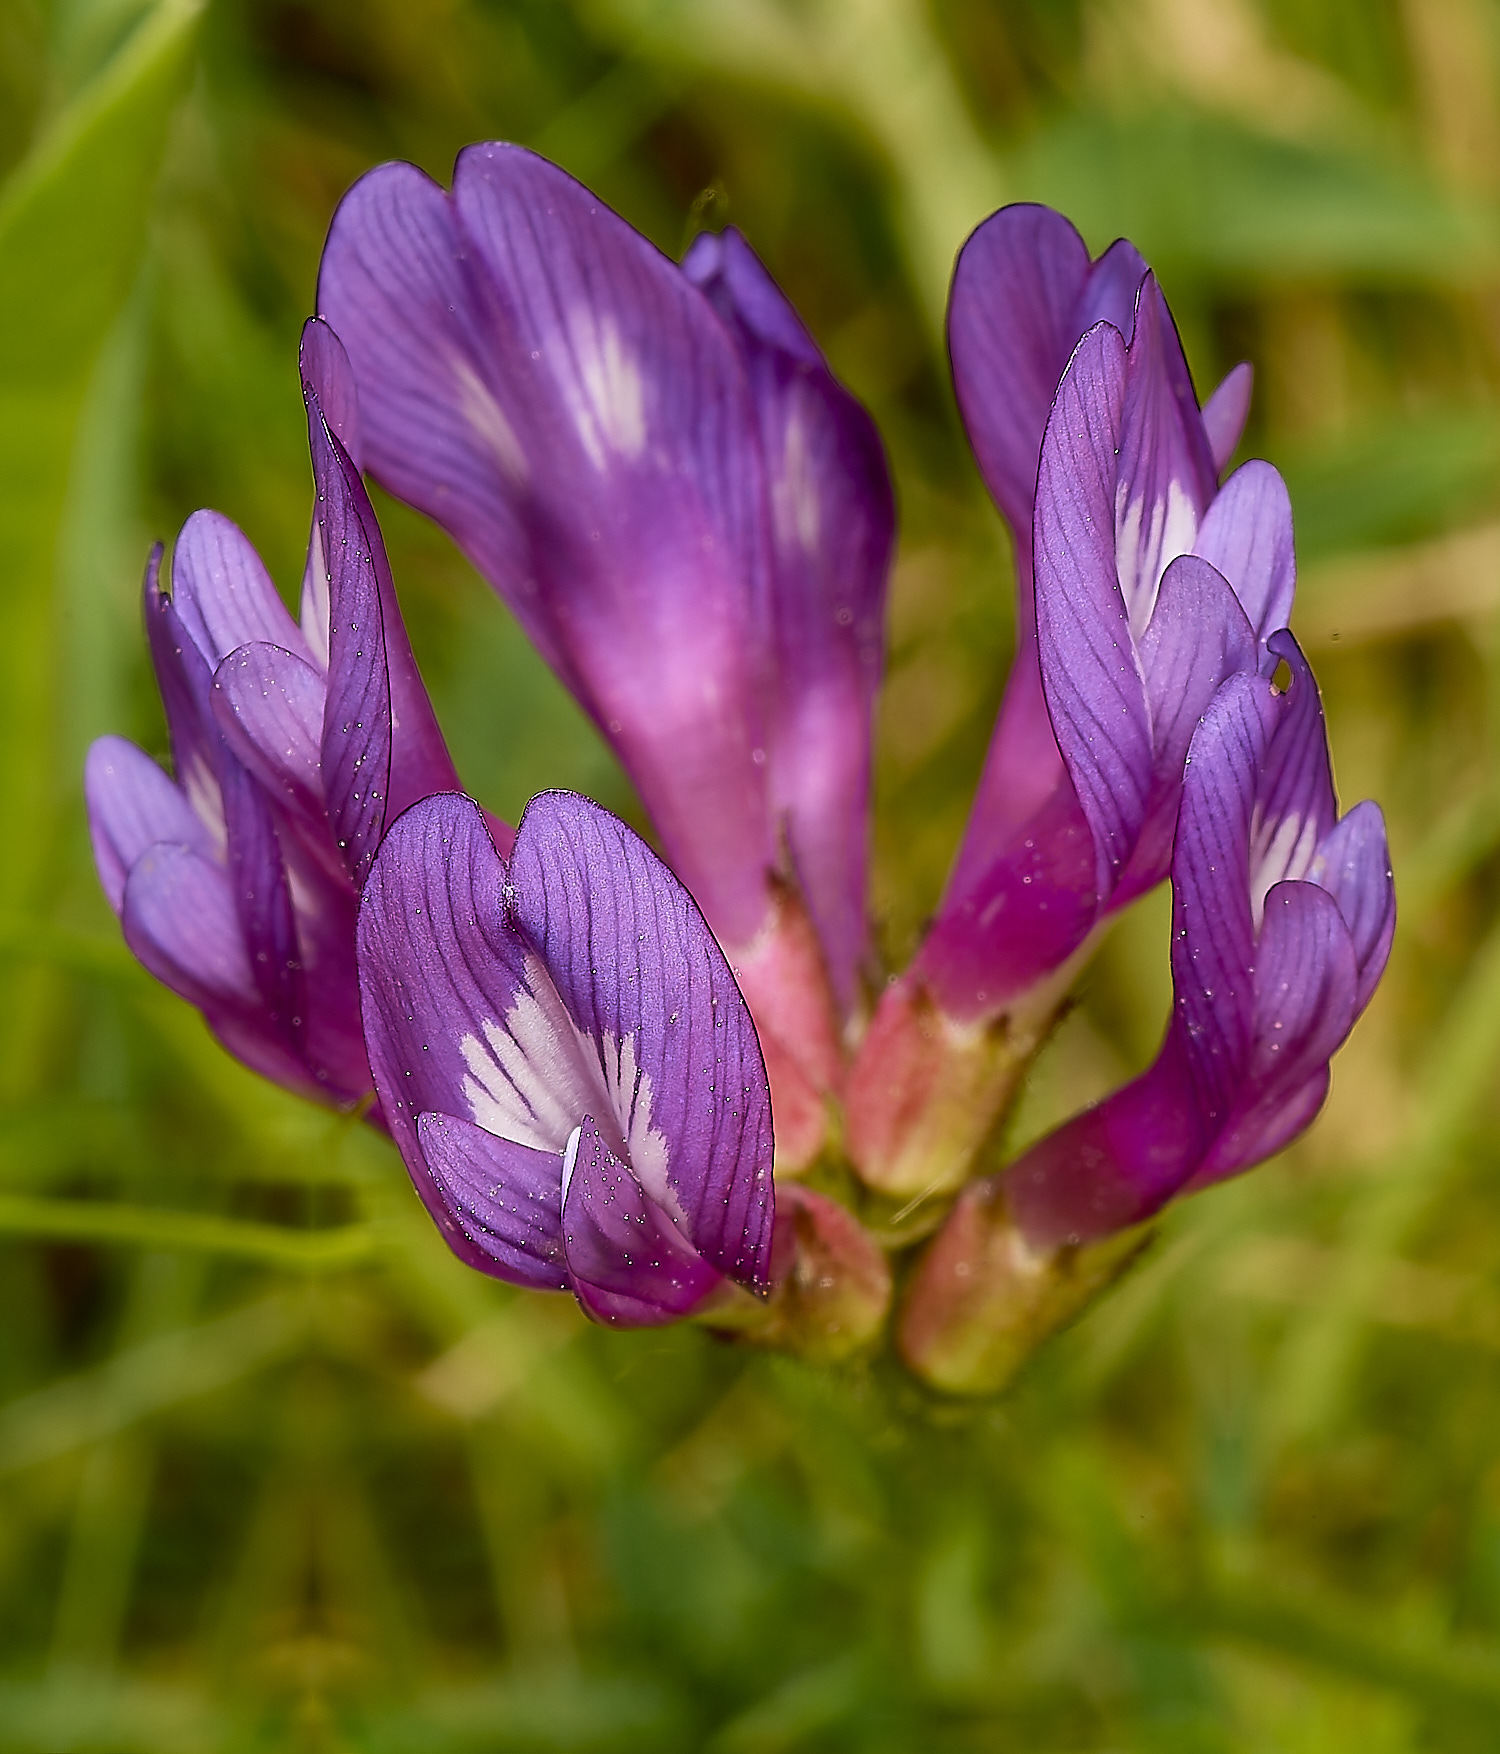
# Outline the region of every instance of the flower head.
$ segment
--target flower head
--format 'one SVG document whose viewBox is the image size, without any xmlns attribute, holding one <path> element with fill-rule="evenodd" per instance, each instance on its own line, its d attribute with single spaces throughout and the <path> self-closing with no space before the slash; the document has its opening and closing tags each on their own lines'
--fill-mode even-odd
<svg viewBox="0 0 1500 1754">
<path fill-rule="evenodd" d="M 718 945 L 686 890 L 634 833 L 599 807 L 570 793 L 546 793 L 527 806 L 508 862 L 502 861 L 475 805 L 459 794 L 429 798 L 406 813 L 385 838 L 365 890 L 359 920 L 359 965 L 369 1060 L 384 1114 L 418 1190 L 453 1249 L 474 1266 L 519 1284 L 573 1291 L 591 1317 L 627 1327 L 672 1320 L 698 1307 L 727 1278 L 758 1292 L 769 1285 L 774 1218 L 769 1091 L 753 1025 Z"/>
<path fill-rule="evenodd" d="M 160 583 L 160 548 L 152 556 L 144 589 L 148 640 L 168 723 L 175 778 L 121 737 L 102 737 L 89 752 L 85 784 L 95 856 L 103 887 L 133 951 L 158 978 L 202 1010 L 210 1026 L 235 1057 L 278 1082 L 341 1104 L 358 1101 L 371 1090 L 360 1031 L 354 953 L 357 896 L 387 822 L 410 801 L 457 781 L 406 639 L 380 535 L 348 445 L 358 445 L 354 392 L 340 344 L 324 324 L 311 323 L 304 336 L 302 363 L 317 498 L 300 626 L 290 616 L 252 545 L 228 519 L 205 510 L 188 519 L 174 547 L 170 592 Z"/>
</svg>

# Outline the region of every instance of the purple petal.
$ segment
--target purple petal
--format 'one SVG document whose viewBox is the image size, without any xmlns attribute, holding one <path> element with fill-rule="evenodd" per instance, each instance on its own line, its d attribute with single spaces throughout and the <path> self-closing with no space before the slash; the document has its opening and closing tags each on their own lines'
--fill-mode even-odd
<svg viewBox="0 0 1500 1754">
<path fill-rule="evenodd" d="M 289 883 L 269 804 L 253 779 L 226 751 L 221 767 L 227 839 L 228 873 L 247 956 L 269 1028 L 300 1053 L 305 1027 L 305 989 Z"/>
<path fill-rule="evenodd" d="M 536 1150 L 499 1138 L 464 1118 L 426 1111 L 417 1120 L 418 1140 L 428 1169 L 466 1238 L 487 1258 L 490 1272 L 513 1283 L 549 1290 L 568 1289 L 569 1277 L 563 1259 L 561 1216 L 561 1161 L 557 1153 Z"/>
<path fill-rule="evenodd" d="M 1260 641 L 1288 624 L 1295 590 L 1296 572 L 1291 507 L 1285 484 L 1275 469 L 1264 462 L 1252 459 L 1231 476 L 1209 508 L 1192 550 L 1213 565 L 1231 584 Z M 1264 665 L 1268 672 L 1275 669 L 1276 660 L 1268 655 Z"/>
<path fill-rule="evenodd" d="M 1137 835 L 1128 873 L 1120 879 L 1113 900 L 1118 907 L 1165 878 L 1170 864 L 1185 762 L 1196 726 L 1225 678 L 1255 669 L 1257 649 L 1254 633 L 1227 582 L 1209 564 L 1190 554 L 1174 559 L 1164 575 L 1153 616 L 1140 640 L 1139 657 L 1145 676 L 1152 721 L 1153 762 L 1151 799 Z"/>
<path fill-rule="evenodd" d="M 1028 538 L 1040 447 L 1059 377 L 1086 323 L 1071 326 L 1091 268 L 1087 249 L 1071 222 L 1047 207 L 1023 204 L 1006 207 L 982 223 L 966 241 L 956 263 L 948 313 L 948 338 L 956 393 L 968 435 L 987 486 L 1019 539 Z"/>
<path fill-rule="evenodd" d="M 768 1086 L 754 1025 L 717 943 L 684 886 L 633 832 L 598 806 L 572 794 L 550 792 L 532 800 L 520 824 L 510 868 L 515 923 L 543 961 L 574 1022 L 590 1043 L 620 1139 L 611 1142 L 656 1202 L 676 1214 L 697 1253 L 723 1274 L 755 1287 L 767 1282 L 774 1210 L 771 1176 L 772 1136 Z"/>
<path fill-rule="evenodd" d="M 327 833 L 319 755 L 327 687 L 325 678 L 308 662 L 274 645 L 259 642 L 234 650 L 214 672 L 213 719 L 235 757 L 270 795 Z"/>
<path fill-rule="evenodd" d="M 1338 819 L 1321 701 L 1314 677 L 1292 635 L 1283 629 L 1267 642 L 1272 657 L 1287 661 L 1292 678 L 1287 694 L 1275 697 L 1275 727 L 1263 756 L 1263 770 L 1257 788 L 1257 817 L 1250 857 L 1250 884 L 1257 906 L 1275 881 L 1307 877 L 1321 841 Z"/>
<path fill-rule="evenodd" d="M 1351 935 L 1358 972 L 1356 1008 L 1361 1011 L 1368 1002 L 1385 967 L 1396 923 L 1395 895 L 1383 816 L 1378 805 L 1368 800 L 1356 805 L 1322 840 L 1307 876 L 1334 897 Z"/>
<path fill-rule="evenodd" d="M 172 601 L 185 631 L 211 670 L 236 647 L 255 641 L 265 641 L 306 657 L 306 645 L 254 547 L 233 522 L 215 511 L 199 510 L 186 521 L 174 546 L 172 569 Z"/>
<path fill-rule="evenodd" d="M 1124 342 L 1116 329 L 1100 323 L 1079 344 L 1058 391 L 1041 456 L 1036 513 L 1036 602 L 1042 676 L 1054 730 L 1097 848 L 1097 893 L 1108 895 L 1132 850 L 1145 817 L 1153 767 L 1149 708 L 1116 569 L 1114 518 L 1117 460 L 1123 434 L 1127 363 Z"/>
<path fill-rule="evenodd" d="M 362 449 L 356 384 L 343 346 L 328 325 L 315 317 L 304 324 L 300 348 L 300 363 L 303 380 L 311 385 L 332 431 L 358 469 L 361 465 Z M 301 594 L 300 623 L 303 634 L 319 666 L 326 670 L 329 656 L 329 570 L 316 517 L 312 520 Z"/>
<path fill-rule="evenodd" d="M 410 167 L 382 167 L 357 184 L 337 213 L 323 262 L 319 305 L 346 345 L 358 379 L 368 461 L 377 478 L 443 524 L 512 606 L 531 638 L 608 735 L 633 777 L 674 864 L 730 943 L 749 942 L 767 911 L 765 873 L 777 858 L 765 783 L 769 735 L 758 699 L 771 618 L 764 489 L 745 375 L 725 327 L 681 272 L 571 178 L 521 149 L 490 144 L 460 155 L 452 200 Z"/>
<path fill-rule="evenodd" d="M 361 517 L 363 490 L 353 467 L 322 419 L 314 392 L 305 388 L 314 474 L 317 485 L 316 542 L 327 565 L 330 605 L 329 670 L 320 735 L 320 762 L 328 823 L 356 888 L 364 882 L 388 821 L 397 813 L 390 809 L 392 754 L 392 693 L 375 556 L 380 537 L 372 516 Z"/>
<path fill-rule="evenodd" d="M 578 1115 L 546 1100 L 550 1059 L 564 1053 L 568 1023 L 542 974 L 539 999 L 528 985 L 527 952 L 507 923 L 503 892 L 506 873 L 476 806 L 460 795 L 444 794 L 419 803 L 397 820 L 387 835 L 362 893 L 357 934 L 361 997 L 370 1064 L 384 1113 L 410 1168 L 421 1162 L 415 1128 L 420 1112 L 455 1113 L 534 1149 L 560 1153 Z M 530 1106 L 517 1085 L 535 1090 Z"/>
<path fill-rule="evenodd" d="M 1150 616 L 1159 580 L 1172 558 L 1191 550 L 1204 513 L 1217 489 L 1217 478 L 1175 326 L 1154 276 L 1148 273 L 1141 285 L 1130 345 L 1112 504 L 1118 577 L 1132 628 L 1139 636 Z"/>
<path fill-rule="evenodd" d="M 1174 898 L 1172 956 L 1175 1028 L 1181 1032 L 1184 1061 L 1192 1070 L 1206 1124 L 1220 1125 L 1235 1100 L 1249 1055 L 1254 1023 L 1255 922 L 1248 878 L 1252 827 L 1263 758 L 1276 720 L 1277 703 L 1264 679 L 1243 674 L 1228 681 L 1209 706 L 1191 744 L 1184 780 L 1172 867 Z"/>
<path fill-rule="evenodd" d="M 211 836 L 183 793 L 153 759 L 123 738 L 107 735 L 95 741 L 87 755 L 84 782 L 92 845 L 101 884 L 114 912 L 121 912 L 128 872 L 148 847 L 158 843 L 175 843 L 205 857 L 213 850 Z"/>
<path fill-rule="evenodd" d="M 167 721 L 175 777 L 196 813 L 208 824 L 223 823 L 219 779 L 221 740 L 213 723 L 211 707 L 211 668 L 183 627 L 171 598 L 158 584 L 162 546 L 157 543 L 148 562 L 143 594 L 148 645 Z"/>
<path fill-rule="evenodd" d="M 784 824 L 792 860 L 821 939 L 835 991 L 845 1010 L 852 1005 L 867 938 L 866 902 L 871 722 L 883 661 L 884 598 L 894 531 L 894 507 L 883 448 L 870 416 L 834 378 L 792 308 L 743 238 L 732 229 L 715 238 L 702 233 L 682 266 L 724 318 L 741 351 L 757 413 L 771 499 L 775 688 L 770 774 L 771 800 Z"/>
<path fill-rule="evenodd" d="M 1239 443 L 1249 412 L 1253 387 L 1253 366 L 1243 361 L 1230 371 L 1208 398 L 1202 409 L 1202 418 L 1216 472 L 1223 472 Z"/>
<path fill-rule="evenodd" d="M 251 1013 L 260 1008 L 260 997 L 240 927 L 233 888 L 223 866 L 184 846 L 160 843 L 149 847 L 134 863 L 126 880 L 121 913 L 124 936 L 134 954 L 161 982 L 202 1009 L 227 1007 Z"/>
<path fill-rule="evenodd" d="M 720 1276 L 696 1253 L 661 1207 L 647 1195 L 636 1175 L 612 1153 L 592 1119 L 586 1116 L 568 1150 L 562 1221 L 567 1262 L 580 1303 L 594 1319 L 609 1325 L 642 1326 L 671 1322 L 687 1314 L 720 1283 Z"/>
<path fill-rule="evenodd" d="M 1311 1117 L 1303 1114 L 1309 1092 L 1348 1033 L 1357 1014 L 1357 974 L 1351 937 L 1334 899 L 1313 883 L 1287 882 L 1276 885 L 1267 897 L 1264 921 L 1256 947 L 1253 1046 L 1237 1102 L 1213 1148 L 1195 1176 L 1194 1185 L 1203 1185 L 1248 1166 L 1291 1138 Z"/>
</svg>

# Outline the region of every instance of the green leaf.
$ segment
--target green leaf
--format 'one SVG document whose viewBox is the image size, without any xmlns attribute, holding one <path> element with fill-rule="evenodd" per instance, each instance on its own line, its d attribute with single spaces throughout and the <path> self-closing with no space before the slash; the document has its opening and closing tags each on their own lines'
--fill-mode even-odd
<svg viewBox="0 0 1500 1754">
<path fill-rule="evenodd" d="M 190 69 L 201 0 L 163 0 L 110 63 L 63 113 L 0 196 L 0 625 L 0 739 L 9 756 L 0 767 L 0 819 L 7 823 L 10 855 L 4 863 L 0 892 L 10 902 L 33 890 L 49 849 L 51 820 L 59 787 L 50 751 L 58 713 L 56 666 L 52 654 L 58 554 L 78 419 L 93 367 L 138 270 L 171 115 Z"/>
</svg>

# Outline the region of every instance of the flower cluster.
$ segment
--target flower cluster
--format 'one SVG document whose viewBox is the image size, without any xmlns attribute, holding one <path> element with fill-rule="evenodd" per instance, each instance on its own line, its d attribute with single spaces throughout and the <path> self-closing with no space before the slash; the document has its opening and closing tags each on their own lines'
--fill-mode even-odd
<svg viewBox="0 0 1500 1754">
<path fill-rule="evenodd" d="M 839 1356 L 881 1331 L 891 1296 L 890 1249 L 920 1248 L 895 1326 L 900 1353 L 929 1382 L 961 1393 L 997 1386 L 1046 1329 L 1104 1280 L 1168 1199 L 1264 1160 L 1307 1126 L 1327 1093 L 1329 1060 L 1368 1001 L 1390 950 L 1395 905 L 1379 809 L 1337 813 L 1317 686 L 1288 628 L 1296 579 L 1290 505 L 1276 471 L 1255 461 L 1220 479 L 1243 430 L 1252 385 L 1242 366 L 1200 407 L 1161 288 L 1123 240 L 1094 262 L 1068 221 L 1038 206 L 1005 208 L 980 227 L 958 258 L 948 329 L 958 405 L 1017 554 L 1017 654 L 971 814 L 940 908 L 910 968 L 884 981 L 872 958 L 867 899 L 872 724 L 895 511 L 880 437 L 741 235 L 703 235 L 675 265 L 572 179 L 521 148 L 485 144 L 461 154 L 449 193 L 407 164 L 361 178 L 334 216 L 302 354 L 316 497 L 299 628 L 241 533 L 205 511 L 178 536 L 167 591 L 152 556 L 145 607 L 176 777 L 116 737 L 91 751 L 86 785 L 101 881 L 141 962 L 202 1011 L 228 1050 L 278 1082 L 366 1112 L 389 1132 L 435 1222 L 463 1260 L 519 1285 L 571 1291 L 596 1320 L 634 1326 L 691 1315 L 817 1356 Z M 663 856 L 588 799 L 544 792 L 512 831 L 463 796 L 408 645 L 362 469 L 448 530 L 598 726 L 637 788 Z M 1114 913 L 1169 877 L 1175 1009 L 1158 1059 L 1143 1076 L 999 1169 L 987 1143 L 1083 962 Z"/>
</svg>

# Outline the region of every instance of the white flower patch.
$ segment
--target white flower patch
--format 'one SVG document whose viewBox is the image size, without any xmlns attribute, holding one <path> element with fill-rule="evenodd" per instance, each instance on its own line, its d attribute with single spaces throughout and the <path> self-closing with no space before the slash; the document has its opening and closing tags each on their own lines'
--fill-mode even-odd
<svg viewBox="0 0 1500 1754">
<path fill-rule="evenodd" d="M 1264 822 L 1261 807 L 1257 804 L 1251 819 L 1250 891 L 1253 921 L 1257 933 L 1262 925 L 1266 898 L 1271 887 L 1284 880 L 1300 881 L 1308 876 L 1320 838 L 1319 825 L 1311 816 L 1304 821 L 1298 813 L 1291 813 L 1273 825 Z"/>
<path fill-rule="evenodd" d="M 1162 576 L 1172 560 L 1191 552 L 1198 532 L 1198 516 L 1192 500 L 1180 482 L 1170 479 L 1165 500 L 1153 499 L 1149 526 L 1145 520 L 1146 501 L 1144 495 L 1125 505 L 1128 484 L 1122 480 L 1117 489 L 1116 536 L 1117 573 L 1133 637 L 1138 640 L 1151 620 Z"/>
<path fill-rule="evenodd" d="M 624 343 L 612 318 L 600 318 L 587 307 L 578 307 L 569 315 L 568 336 L 577 374 L 575 381 L 564 385 L 579 436 L 596 470 L 604 471 L 609 451 L 630 462 L 638 459 L 645 449 L 646 435 L 644 386 L 638 364 Z"/>
<path fill-rule="evenodd" d="M 786 429 L 779 471 L 772 481 L 772 511 L 778 543 L 784 548 L 799 546 L 809 555 L 816 553 L 820 533 L 821 511 L 808 440 L 799 399 L 793 405 Z"/>
<path fill-rule="evenodd" d="M 564 1153 L 564 1191 L 576 1150 L 578 1129 L 584 1115 L 591 1115 L 612 1152 L 630 1165 L 646 1192 L 674 1216 L 683 1216 L 667 1180 L 668 1148 L 664 1135 L 652 1124 L 652 1080 L 638 1065 L 633 1035 L 619 1039 L 608 1030 L 598 1042 L 575 1026 L 540 961 L 527 957 L 522 982 L 503 1021 L 485 1020 L 481 1036 L 467 1033 L 458 1044 L 468 1070 L 462 1086 L 474 1122 L 492 1134 L 535 1149 Z"/>
<path fill-rule="evenodd" d="M 524 484 L 529 474 L 525 456 L 515 432 L 491 391 L 466 360 L 456 354 L 449 360 L 458 392 L 459 411 L 498 463 L 503 474 L 514 484 Z"/>
</svg>

